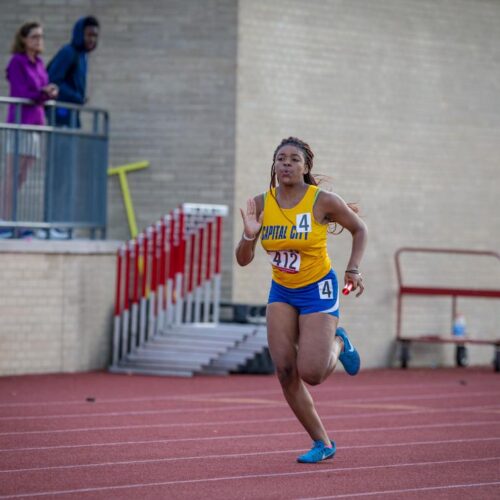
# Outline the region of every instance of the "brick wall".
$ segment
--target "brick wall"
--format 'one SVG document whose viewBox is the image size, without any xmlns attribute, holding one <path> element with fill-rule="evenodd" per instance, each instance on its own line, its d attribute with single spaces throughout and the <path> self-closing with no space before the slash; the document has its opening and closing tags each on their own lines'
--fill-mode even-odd
<svg viewBox="0 0 500 500">
<path fill-rule="evenodd" d="M 1 4 L 0 67 L 4 68 L 9 57 L 8 50 L 17 27 L 27 19 L 38 18 L 44 25 L 46 47 L 45 58 L 47 63 L 61 45 L 69 41 L 73 24 L 80 16 L 96 14 L 102 25 L 99 47 L 90 57 L 88 91 L 90 105 L 110 110 L 110 164 L 116 166 L 141 160 L 150 160 L 150 168 L 129 175 L 128 180 L 140 230 L 183 202 L 229 204 L 233 211 L 236 58 L 237 50 L 237 0 L 170 0 L 158 1 L 112 0 L 108 1 L 4 0 Z M 122 239 L 130 237 L 117 176 L 110 178 L 108 186 L 108 237 Z M 228 224 L 224 233 L 224 261 L 231 262 L 232 224 Z M 229 297 L 231 292 L 230 266 L 226 265 L 223 280 L 225 297 Z M 0 82 L 0 95 L 7 95 L 7 84 L 2 76 Z"/>
<path fill-rule="evenodd" d="M 370 243 L 363 265 L 368 290 L 363 298 L 342 300 L 342 322 L 360 342 L 365 366 L 386 366 L 393 358 L 395 327 L 395 279 L 393 253 L 401 245 L 500 249 L 499 176 L 499 76 L 500 3 L 492 0 L 351 0 L 273 0 L 217 0 L 111 1 L 2 0 L 0 41 L 5 50 L 0 62 L 3 66 L 15 27 L 27 18 L 37 16 L 45 23 L 47 60 L 69 37 L 70 27 L 77 17 L 94 12 L 102 22 L 102 40 L 90 63 L 90 104 L 107 108 L 111 113 L 110 161 L 114 165 L 145 159 L 152 161 L 149 169 L 128 176 L 140 228 L 183 201 L 228 203 L 231 216 L 225 226 L 223 295 L 235 301 L 265 302 L 270 272 L 261 251 L 255 263 L 247 269 L 236 268 L 232 250 L 242 231 L 237 209 L 249 197 L 267 189 L 272 151 L 283 137 L 294 134 L 309 141 L 316 155 L 314 170 L 332 176 L 334 190 L 349 201 L 358 201 L 370 231 Z M 127 227 L 116 177 L 109 182 L 109 235 L 118 238 L 127 238 Z M 499 318 L 473 305 L 467 315 L 482 336 L 495 335 Z M 444 308 L 417 303 L 408 317 L 410 328 L 447 313 Z M 347 234 L 330 239 L 331 256 L 338 271 L 344 269 L 351 243 Z M 422 346 L 419 360 L 449 360 L 449 351 Z M 483 348 L 474 360 L 489 361 L 491 352 Z M 466 269 L 445 263 L 449 276 Z M 448 319 L 438 319 L 437 326 L 446 330 Z M 0 93 L 5 94 L 5 83 L 0 81 Z"/>
<path fill-rule="evenodd" d="M 0 241 L 0 260 L 1 264 L 0 285 L 0 375 L 53 372 L 72 372 L 106 368 L 110 361 L 115 269 L 116 242 L 90 242 Z"/>
<path fill-rule="evenodd" d="M 351 297 L 342 300 L 341 322 L 359 343 L 364 366 L 384 366 L 393 361 L 395 328 L 396 288 L 393 254 L 398 247 L 405 245 L 500 249 L 500 213 L 497 206 L 500 198 L 500 103 L 499 80 L 500 3 L 492 1 L 384 0 L 326 1 L 260 0 L 240 3 L 239 14 L 235 206 L 244 206 L 246 198 L 267 190 L 272 154 L 281 139 L 293 134 L 308 141 L 316 154 L 314 171 L 332 176 L 334 190 L 348 201 L 358 201 L 370 232 L 369 246 L 362 267 L 366 283 L 366 293 L 359 301 Z M 261 250 L 255 262 L 247 268 L 233 270 L 233 296 L 237 301 L 265 302 L 270 269 Z M 407 314 L 406 331 L 410 333 L 426 324 L 445 333 L 449 330 L 449 302 L 415 300 Z M 477 336 L 498 337 L 499 326 L 498 302 L 485 301 L 468 306 L 467 315 Z M 330 252 L 335 268 L 343 272 L 350 250 L 349 234 L 330 238 Z M 450 350 L 427 345 L 419 347 L 414 363 L 450 361 Z M 473 349 L 472 362 L 490 362 L 492 348 Z M 445 279 L 467 268 L 444 261 Z M 241 221 L 235 217 L 234 242 L 241 235 Z M 420 267 L 421 275 L 432 281 L 427 267 Z M 498 275 L 488 282 L 500 288 Z M 478 273 L 482 264 L 472 263 Z M 468 285 L 477 284 L 473 276 Z"/>
</svg>

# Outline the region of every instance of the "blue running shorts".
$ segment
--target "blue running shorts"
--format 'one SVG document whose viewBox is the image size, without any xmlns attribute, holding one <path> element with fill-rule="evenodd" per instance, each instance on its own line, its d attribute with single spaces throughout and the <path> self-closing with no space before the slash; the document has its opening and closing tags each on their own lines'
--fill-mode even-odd
<svg viewBox="0 0 500 500">
<path fill-rule="evenodd" d="M 316 282 L 303 287 L 295 288 L 289 288 L 276 283 L 273 279 L 269 295 L 268 303 L 280 302 L 289 304 L 297 310 L 300 315 L 318 312 L 329 314 L 333 316 L 339 317 L 339 289 L 337 276 L 333 268 L 328 274 Z"/>
</svg>

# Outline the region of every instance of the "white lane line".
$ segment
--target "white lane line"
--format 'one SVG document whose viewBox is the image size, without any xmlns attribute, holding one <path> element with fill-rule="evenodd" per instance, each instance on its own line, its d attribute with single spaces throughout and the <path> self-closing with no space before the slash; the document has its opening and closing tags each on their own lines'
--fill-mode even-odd
<svg viewBox="0 0 500 500">
<path fill-rule="evenodd" d="M 206 413 L 228 411 L 246 411 L 254 409 L 267 408 L 273 408 L 281 406 L 288 409 L 285 400 L 277 402 L 271 402 L 264 404 L 255 405 L 247 404 L 243 405 L 222 407 L 216 406 L 208 406 L 192 408 L 174 408 L 158 410 L 127 411 L 123 412 L 105 412 L 87 413 L 65 414 L 59 414 L 32 416 L 20 416 L 0 417 L 0 421 L 44 420 L 57 419 L 85 418 L 92 417 L 121 417 L 149 415 L 180 414 L 205 412 Z"/>
<path fill-rule="evenodd" d="M 240 397 L 244 394 L 248 394 L 254 397 L 256 395 L 270 395 L 275 394 L 282 397 L 281 389 L 277 385 L 276 389 L 241 390 L 203 393 L 184 395 L 156 396 L 121 398 L 112 398 L 102 399 L 97 396 L 94 405 L 103 404 L 136 403 L 170 401 L 195 401 L 200 398 L 206 399 L 211 398 L 234 396 Z M 66 400 L 44 401 L 28 401 L 12 403 L 0 403 L 0 408 L 8 408 L 36 406 L 53 406 L 88 405 L 89 403 L 83 400 L 83 394 L 81 399 L 68 401 Z M 376 384 L 368 385 L 349 385 L 349 392 L 361 392 L 376 389 L 377 391 L 389 389 L 392 393 L 394 389 L 399 389 L 403 390 L 405 394 L 411 392 L 411 388 L 422 389 L 422 383 L 417 383 L 413 384 L 392 384 L 380 385 Z M 316 396 L 320 395 L 345 394 L 345 386 L 336 386 L 334 382 L 340 382 L 334 376 L 328 382 L 318 387 L 313 387 L 312 391 Z M 456 381 L 440 383 L 433 384 L 426 382 L 426 389 L 441 387 L 452 389 L 458 391 L 456 396 L 461 395 L 472 388 L 473 391 L 475 386 L 467 385 L 458 385 Z M 361 398 L 350 401 L 371 401 L 376 400 L 379 398 Z M 495 383 L 492 389 L 492 393 L 498 393 Z M 484 389 L 485 385 L 478 382 L 477 385 Z M 399 396 L 388 396 L 389 400 Z M 407 399 L 413 396 L 406 396 Z M 451 394 L 447 391 L 446 395 Z"/>
<path fill-rule="evenodd" d="M 284 417 L 280 418 L 262 418 L 239 420 L 209 421 L 197 422 L 180 422 L 160 424 L 143 424 L 116 426 L 110 426 L 94 427 L 45 430 L 21 431 L 1 432 L 0 436 L 6 436 L 34 434 L 52 434 L 76 432 L 89 432 L 98 431 L 121 430 L 144 429 L 154 428 L 193 427 L 220 426 L 269 423 L 290 422 L 297 422 L 296 417 Z M 417 413 L 426 413 L 430 411 L 428 408 L 423 410 L 384 412 L 378 412 L 362 414 L 349 414 L 329 415 L 322 417 L 322 420 L 340 419 L 349 418 L 373 418 L 379 416 L 383 417 L 392 416 L 400 416 L 411 415 Z M 448 409 L 442 411 L 451 411 Z"/>
<path fill-rule="evenodd" d="M 86 427 L 59 429 L 48 429 L 25 431 L 16 431 L 0 432 L 0 436 L 28 435 L 41 434 L 61 434 L 75 432 L 86 432 L 120 430 L 131 430 L 156 428 L 191 427 L 221 426 L 228 425 L 238 425 L 260 423 L 296 422 L 296 417 L 277 417 L 275 418 L 260 418 L 240 420 L 211 421 L 195 422 L 180 422 L 156 424 L 135 424 L 115 426 Z M 401 410 L 388 412 L 381 412 L 342 414 L 322 416 L 322 420 L 332 420 L 337 419 L 342 420 L 346 418 L 368 418 L 398 416 L 408 416 L 432 413 L 432 414 L 454 412 L 472 412 L 479 411 L 484 414 L 493 406 L 480 406 L 474 405 L 469 407 L 452 407 L 435 409 L 431 408 L 425 408 L 406 411 Z M 498 407 L 494 404 L 493 408 Z"/>
<path fill-rule="evenodd" d="M 50 419 L 61 419 L 99 417 L 108 417 L 165 414 L 222 411 L 247 410 L 257 408 L 272 408 L 278 406 L 288 407 L 285 402 L 280 400 L 275 402 L 271 401 L 257 405 L 246 404 L 242 406 L 240 405 L 232 407 L 207 406 L 194 408 L 176 408 L 156 410 L 129 411 L 123 412 L 104 412 L 86 413 L 56 414 L 32 416 L 6 416 L 0 417 L 1 421 L 37 420 Z M 341 399 L 334 402 L 324 401 L 315 401 L 316 406 L 324 405 L 328 406 L 353 403 L 381 402 L 390 401 L 429 400 L 446 398 L 446 400 L 455 399 L 459 399 L 488 396 L 493 395 L 498 397 L 499 391 L 486 391 L 467 394 L 460 393 L 455 395 L 448 393 L 422 395 L 404 396 L 397 396 L 382 398 Z"/>
<path fill-rule="evenodd" d="M 246 392 L 241 390 L 192 394 L 188 396 L 184 395 L 155 396 L 145 397 L 115 398 L 100 399 L 98 396 L 94 404 L 112 404 L 138 402 L 169 401 L 188 401 L 195 400 L 200 397 L 213 397 L 240 396 Z M 33 401 L 9 403 L 0 403 L 0 408 L 37 406 L 35 407 L 55 405 L 88 405 L 88 402 L 84 401 L 82 395 L 82 399 L 75 400 Z M 381 385 L 369 384 L 361 385 L 357 384 L 348 390 L 352 392 L 359 391 L 403 389 L 405 392 L 409 389 L 414 388 L 422 388 L 422 383 L 414 383 L 412 384 L 385 384 Z M 335 382 L 342 382 L 335 379 L 335 374 L 330 383 L 314 388 L 315 393 L 332 393 L 337 392 L 344 393 L 346 389 L 342 386 L 335 386 Z M 247 392 L 253 396 L 258 395 L 272 394 L 283 395 L 281 390 L 278 385 L 276 389 L 251 390 Z M 469 386 L 458 386 L 456 381 L 441 383 L 430 383 L 426 382 L 426 387 L 448 387 L 462 389 Z"/>
<path fill-rule="evenodd" d="M 459 398 L 463 399 L 464 398 L 490 396 L 498 396 L 500 389 L 500 385 L 499 388 L 495 390 L 479 392 L 472 392 L 468 393 L 462 392 L 452 393 L 448 392 L 444 393 L 417 394 L 409 395 L 402 395 L 381 397 L 346 399 L 339 400 L 339 402 L 346 403 L 387 402 L 385 401 L 403 401 L 426 400 L 442 399 L 446 398 L 446 400 Z M 331 402 L 330 404 L 335 404 L 335 402 Z"/>
<path fill-rule="evenodd" d="M 170 457 L 150 459 L 103 462 L 83 464 L 62 465 L 19 469 L 8 469 L 0 470 L 0 473 L 13 473 L 54 470 L 67 469 L 72 469 L 126 465 L 131 465 L 155 463 L 160 463 L 174 461 L 200 460 L 234 458 L 258 456 L 266 456 L 279 454 L 300 453 L 304 451 L 304 448 L 294 449 L 244 453 L 222 454 L 216 454 L 193 456 L 187 456 Z M 383 448 L 436 445 L 451 444 L 458 444 L 493 441 L 500 441 L 500 437 L 491 437 L 489 438 L 478 438 L 447 440 L 417 441 L 394 443 L 375 444 L 363 445 L 353 445 L 337 447 L 337 450 L 350 450 L 374 448 Z"/>
<path fill-rule="evenodd" d="M 11 453 L 15 451 L 28 451 L 79 448 L 117 446 L 125 446 L 141 444 L 178 443 L 180 442 L 230 440 L 270 437 L 282 437 L 287 436 L 304 435 L 304 430 L 293 432 L 269 433 L 247 434 L 202 437 L 159 439 L 144 440 L 136 441 L 123 441 L 103 443 L 103 442 L 80 444 L 45 446 L 17 448 L 6 448 L 0 449 L 0 452 Z M 472 427 L 486 425 L 500 425 L 500 420 L 491 420 L 493 421 L 451 422 L 430 424 L 399 426 L 347 429 L 326 430 L 331 434 L 342 433 L 354 433 L 408 430 L 450 427 Z"/>
<path fill-rule="evenodd" d="M 500 486 L 500 481 L 496 481 L 494 482 L 472 483 L 444 485 L 442 486 L 434 486 L 393 490 L 376 491 L 370 492 L 365 492 L 327 496 L 313 497 L 301 498 L 297 500 L 321 500 L 343 498 L 347 498 L 367 496 L 382 495 L 397 494 L 417 492 L 440 490 L 454 489 L 475 488 L 489 486 Z"/>
<path fill-rule="evenodd" d="M 34 492 L 0 496 L 0 499 L 30 497 L 67 494 L 78 494 L 91 492 L 142 488 L 149 487 L 166 486 L 186 484 L 209 483 L 224 481 L 270 478 L 277 477 L 292 477 L 315 474 L 330 473 L 336 473 L 367 470 L 412 467 L 419 467 L 467 463 L 500 461 L 500 456 L 471 459 L 464 459 L 441 461 L 389 464 L 381 465 L 352 467 L 319 469 L 296 472 L 290 472 L 259 474 L 253 474 L 234 476 L 225 476 L 221 477 L 183 480 L 175 480 L 159 482 L 141 483 L 73 489 L 63 490 Z"/>
<path fill-rule="evenodd" d="M 143 424 L 116 426 L 110 426 L 94 427 L 45 430 L 21 431 L 1 432 L 0 436 L 26 435 L 41 434 L 53 434 L 77 432 L 109 431 L 112 430 L 131 430 L 156 428 L 193 427 L 220 426 L 271 423 L 297 422 L 296 417 L 284 417 L 282 418 L 268 418 L 264 419 L 260 418 L 253 419 L 237 420 L 212 421 L 194 422 L 180 422 L 160 424 Z M 379 416 L 383 417 L 392 416 L 400 416 L 411 415 L 415 413 L 422 413 L 430 411 L 426 409 L 424 410 L 416 410 L 405 412 L 401 411 L 360 414 L 349 414 L 329 415 L 322 417 L 322 420 L 327 420 L 349 418 L 373 418 Z"/>
</svg>

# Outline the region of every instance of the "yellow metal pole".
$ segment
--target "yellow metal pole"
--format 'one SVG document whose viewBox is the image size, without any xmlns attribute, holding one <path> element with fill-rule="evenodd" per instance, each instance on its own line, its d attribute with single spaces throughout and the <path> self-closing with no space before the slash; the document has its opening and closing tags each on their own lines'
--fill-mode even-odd
<svg viewBox="0 0 500 500">
<path fill-rule="evenodd" d="M 122 192 L 123 199 L 131 236 L 132 238 L 136 237 L 138 233 L 134 208 L 128 184 L 127 173 L 149 167 L 149 161 L 141 161 L 116 167 L 108 168 L 108 175 L 118 175 Z"/>
</svg>

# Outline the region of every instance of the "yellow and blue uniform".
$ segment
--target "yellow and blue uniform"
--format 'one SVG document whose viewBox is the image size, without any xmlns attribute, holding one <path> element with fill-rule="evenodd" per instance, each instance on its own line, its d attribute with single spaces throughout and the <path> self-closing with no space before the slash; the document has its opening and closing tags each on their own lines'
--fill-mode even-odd
<svg viewBox="0 0 500 500">
<path fill-rule="evenodd" d="M 268 254 L 272 267 L 272 284 L 268 302 L 286 302 L 293 306 L 302 314 L 313 312 L 324 312 L 338 316 L 338 282 L 327 252 L 327 225 L 318 223 L 315 219 L 313 213 L 314 204 L 320 191 L 318 187 L 310 185 L 300 202 L 291 209 L 280 208 L 277 203 L 275 189 L 266 193 L 264 203 L 264 214 L 260 236 L 262 246 Z"/>
</svg>

